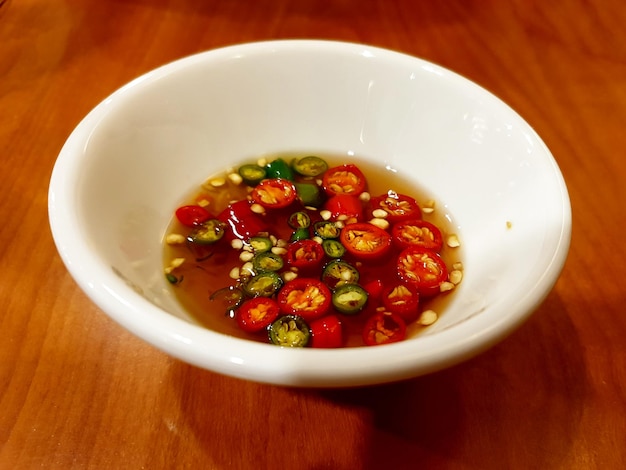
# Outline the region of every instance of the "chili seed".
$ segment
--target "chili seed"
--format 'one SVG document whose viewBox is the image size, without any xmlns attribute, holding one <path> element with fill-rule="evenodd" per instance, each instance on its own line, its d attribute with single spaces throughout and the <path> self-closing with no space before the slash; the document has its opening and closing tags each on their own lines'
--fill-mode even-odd
<svg viewBox="0 0 626 470">
<path fill-rule="evenodd" d="M 438 318 L 438 314 L 435 311 L 431 310 L 425 310 L 420 316 L 418 320 L 417 320 L 419 324 L 423 326 L 427 326 L 431 325 L 436 322 Z"/>
<path fill-rule="evenodd" d="M 173 234 L 168 234 L 166 237 L 166 243 L 170 245 L 174 245 L 181 244 L 185 243 L 186 239 L 186 237 L 180 234 L 176 234 L 172 233 Z"/>
<path fill-rule="evenodd" d="M 457 235 L 455 234 L 451 234 L 447 239 L 447 245 L 451 248 L 455 248 L 460 246 L 460 242 Z"/>
<path fill-rule="evenodd" d="M 459 270 L 454 270 L 450 272 L 449 277 L 450 282 L 456 285 L 457 285 L 461 282 L 463 275 L 463 273 Z"/>
</svg>

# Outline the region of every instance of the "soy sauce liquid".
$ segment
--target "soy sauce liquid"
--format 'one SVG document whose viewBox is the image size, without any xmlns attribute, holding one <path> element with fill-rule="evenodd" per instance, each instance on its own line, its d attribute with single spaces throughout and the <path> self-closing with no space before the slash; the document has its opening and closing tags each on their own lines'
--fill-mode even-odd
<svg viewBox="0 0 626 470">
<path fill-rule="evenodd" d="M 202 251 L 193 250 L 187 245 L 164 245 L 164 266 L 168 266 L 172 258 L 185 258 L 185 262 L 172 273 L 182 281 L 171 287 L 176 299 L 191 316 L 203 326 L 221 333 L 246 339 L 267 342 L 267 336 L 265 332 L 254 335 L 241 331 L 235 321 L 224 312 L 220 305 L 209 299 L 212 293 L 224 287 L 237 284 L 229 275 L 232 268 L 244 265 L 239 258 L 241 251 L 232 248 L 229 240 L 224 239 Z M 449 248 L 445 244 L 448 235 L 456 232 L 450 214 L 446 213 L 443 203 L 414 184 L 392 171 L 357 158 L 350 158 L 349 163 L 357 164 L 368 180 L 367 191 L 374 197 L 392 190 L 415 198 L 422 208 L 427 201 L 435 201 L 435 211 L 430 214 L 423 213 L 422 218 L 433 223 L 441 230 L 444 242 L 441 255 L 450 271 L 454 262 L 461 261 L 460 248 Z M 250 193 L 245 184 L 237 185 L 230 183 L 226 177 L 226 184 L 216 189 L 207 184 L 189 194 L 179 205 L 198 203 L 203 200 L 211 202 L 206 208 L 216 217 L 231 201 L 243 199 Z M 363 285 L 372 280 L 378 279 L 387 280 L 396 278 L 395 270 L 396 256 L 388 256 L 386 260 L 373 264 L 359 263 L 355 260 L 345 259 L 358 267 L 360 275 L 359 283 Z M 287 224 L 288 217 L 300 208 L 292 206 L 284 210 L 267 211 L 265 217 L 270 233 L 288 241 L 293 230 Z M 363 326 L 367 316 L 374 310 L 368 310 L 354 316 L 338 314 L 344 326 L 347 346 L 360 346 Z M 445 313 L 445 307 L 454 291 L 426 300 L 420 299 L 420 310 L 432 309 L 440 315 Z M 181 225 L 174 216 L 166 232 L 186 235 L 189 229 Z M 327 161 L 330 167 L 349 162 L 346 158 L 317 154 Z M 265 158 L 270 161 L 280 157 L 288 161 L 308 154 L 274 154 Z M 426 328 L 414 323 L 408 326 L 408 335 L 413 336 Z M 320 219 L 319 214 L 310 213 L 313 222 Z M 221 174 L 215 177 L 225 177 Z"/>
</svg>

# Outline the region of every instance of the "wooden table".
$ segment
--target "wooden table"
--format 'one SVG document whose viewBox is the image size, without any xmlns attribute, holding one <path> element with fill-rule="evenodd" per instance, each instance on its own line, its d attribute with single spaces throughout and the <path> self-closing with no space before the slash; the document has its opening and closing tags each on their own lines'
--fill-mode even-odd
<svg viewBox="0 0 626 470">
<path fill-rule="evenodd" d="M 307 469 L 626 469 L 626 255 L 624 207 L 626 200 L 626 12 L 622 0 L 585 1 L 415 0 L 244 1 L 144 0 L 0 0 L 0 156 L 2 163 L 0 217 L 0 469 L 302 468 Z M 570 191 L 574 223 L 571 251 L 560 281 L 536 314 L 508 339 L 473 360 L 444 371 L 402 383 L 351 390 L 302 390 L 260 385 L 218 375 L 180 363 L 130 335 L 93 306 L 68 275 L 54 247 L 47 221 L 47 186 L 55 158 L 71 130 L 91 108 L 124 83 L 154 67 L 192 53 L 235 43 L 276 38 L 325 38 L 367 43 L 413 54 L 455 70 L 497 94 L 530 122 L 550 147 L 563 172 Z"/>
</svg>

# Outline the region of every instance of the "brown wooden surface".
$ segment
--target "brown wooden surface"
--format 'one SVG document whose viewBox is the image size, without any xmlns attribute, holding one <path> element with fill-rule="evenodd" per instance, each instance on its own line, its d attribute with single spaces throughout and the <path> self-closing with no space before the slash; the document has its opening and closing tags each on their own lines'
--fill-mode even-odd
<svg viewBox="0 0 626 470">
<path fill-rule="evenodd" d="M 238 0 L 0 0 L 0 469 L 68 468 L 123 469 L 200 468 L 375 469 L 379 468 L 524 469 L 626 469 L 626 321 L 624 215 L 626 176 L 626 10 L 622 1 L 378 0 Z M 122 84 L 154 67 L 189 54 L 224 45 L 273 38 L 323 38 L 362 42 L 407 52 L 451 68 L 494 92 L 524 116 L 549 145 L 563 172 L 570 191 L 574 223 L 571 252 L 559 283 L 533 317 L 509 338 L 478 358 L 444 371 L 402 383 L 352 390 L 315 391 L 288 389 L 249 383 L 200 370 L 172 359 L 125 332 L 91 304 L 68 275 L 54 247 L 47 222 L 47 186 L 56 155 L 72 129 L 91 108 Z"/>
</svg>

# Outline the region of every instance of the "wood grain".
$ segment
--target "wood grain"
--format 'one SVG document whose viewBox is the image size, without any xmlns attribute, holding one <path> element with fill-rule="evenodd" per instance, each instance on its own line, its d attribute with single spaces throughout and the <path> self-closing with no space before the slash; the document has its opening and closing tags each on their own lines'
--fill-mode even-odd
<svg viewBox="0 0 626 470">
<path fill-rule="evenodd" d="M 626 466 L 626 329 L 624 276 L 626 269 L 625 221 L 626 141 L 626 10 L 620 1 L 455 0 L 430 2 L 371 0 L 288 1 L 96 0 L 11 0 L 0 2 L 0 144 L 2 163 L 0 249 L 0 469 L 69 468 L 281 468 L 330 469 L 419 468 L 474 469 L 530 468 L 563 469 L 614 469 Z M 276 38 L 325 38 L 368 43 L 416 55 L 455 70 L 497 94 L 533 125 L 552 151 L 569 186 L 574 222 L 571 252 L 559 282 L 535 315 L 510 337 L 483 355 L 451 369 L 401 383 L 350 390 L 315 391 L 274 387 L 240 381 L 191 367 L 168 357 L 127 333 L 91 304 L 68 275 L 56 252 L 47 223 L 47 186 L 55 158 L 71 130 L 92 107 L 121 85 L 150 69 L 189 54 L 229 44 Z"/>
</svg>

